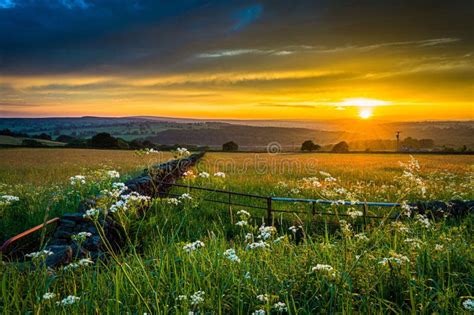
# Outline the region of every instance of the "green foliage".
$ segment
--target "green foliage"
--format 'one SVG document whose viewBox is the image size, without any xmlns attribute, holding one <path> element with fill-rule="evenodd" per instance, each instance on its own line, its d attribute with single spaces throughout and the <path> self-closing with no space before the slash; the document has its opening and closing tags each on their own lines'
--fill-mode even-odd
<svg viewBox="0 0 474 315">
<path fill-rule="evenodd" d="M 472 214 L 462 219 L 443 219 L 427 222 L 417 217 L 407 217 L 395 222 L 387 220 L 369 220 L 365 226 L 355 209 L 334 205 L 322 208 L 326 214 L 313 217 L 308 207 L 293 205 L 302 212 L 297 215 L 275 215 L 274 228 L 261 228 L 264 211 L 245 209 L 253 216 L 238 211 L 245 207 L 229 207 L 205 201 L 216 194 L 176 188 L 171 192 L 182 197 L 152 200 L 143 218 L 137 220 L 138 206 L 131 204 L 128 209 L 112 213 L 104 210 L 102 214 L 114 216 L 128 233 L 125 249 L 94 265 L 68 270 L 48 270 L 38 264 L 34 271 L 26 270 L 15 264 L 0 264 L 0 314 L 45 313 L 87 314 L 92 313 L 134 314 L 187 313 L 191 311 L 200 313 L 249 314 L 261 308 L 268 313 L 278 313 L 275 304 L 284 302 L 289 314 L 340 313 L 396 313 L 451 314 L 467 312 L 462 303 L 474 295 L 474 255 L 472 251 L 474 219 Z M 263 176 L 258 165 L 242 170 L 240 166 L 248 164 L 248 154 L 226 154 L 235 157 L 234 165 L 225 167 L 217 164 L 225 155 L 210 155 L 182 182 L 194 185 L 258 193 L 307 197 L 359 200 L 413 201 L 426 198 L 448 200 L 457 196 L 463 199 L 473 198 L 466 162 L 458 170 L 446 160 L 435 169 L 425 167 L 412 159 L 400 167 L 396 164 L 371 159 L 371 168 L 360 174 L 351 172 L 360 165 L 356 156 L 351 156 L 352 164 L 347 163 L 344 155 L 331 155 L 330 162 L 316 172 L 288 170 L 278 173 L 273 169 Z M 75 209 L 79 201 L 106 190 L 111 191 L 112 181 L 103 170 L 87 174 L 85 183 L 32 188 L 5 183 L 1 188 L 0 194 L 16 195 L 20 199 L 0 209 L 3 218 L 13 218 L 27 228 L 29 216 L 44 216 L 46 199 L 53 210 Z M 99 204 L 102 209 L 110 209 L 115 200 L 113 195 L 105 193 Z M 370 213 L 388 216 L 399 209 L 375 208 Z M 69 294 L 81 298 L 70 305 L 56 305 Z M 13 233 L 13 219 L 8 219 L 9 223 L 1 226 L 0 231 Z M 309 155 L 302 154 L 291 158 L 307 165 Z M 56 295 L 47 301 L 42 297 L 47 291 Z M 233 202 L 250 203 L 243 196 Z M 212 175 L 218 171 L 225 171 L 226 177 Z M 354 213 L 353 217 L 341 218 L 342 213 Z M 451 172 L 445 171 L 441 165 L 447 165 Z M 273 165 L 275 159 L 265 163 Z"/>
<path fill-rule="evenodd" d="M 307 140 L 302 144 L 301 149 L 301 151 L 310 151 L 308 152 L 316 151 L 321 149 L 321 146 L 317 144 L 316 144 L 311 140 Z"/>
<path fill-rule="evenodd" d="M 345 153 L 349 152 L 349 148 L 348 144 L 344 141 L 343 141 L 341 142 L 340 142 L 335 145 L 334 146 L 331 151 L 335 153 Z"/>
</svg>

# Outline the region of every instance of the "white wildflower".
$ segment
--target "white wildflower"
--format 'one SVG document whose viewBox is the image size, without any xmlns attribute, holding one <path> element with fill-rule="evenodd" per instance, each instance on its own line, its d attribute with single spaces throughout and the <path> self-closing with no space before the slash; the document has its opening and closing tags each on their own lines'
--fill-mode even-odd
<svg viewBox="0 0 474 315">
<path fill-rule="evenodd" d="M 249 223 L 247 221 L 241 220 L 242 221 L 238 221 L 236 224 L 235 222 L 235 225 L 239 226 L 243 227 L 241 226 L 245 226 Z"/>
<path fill-rule="evenodd" d="M 188 253 L 192 252 L 198 249 L 199 248 L 204 247 L 205 245 L 202 241 L 198 240 L 194 241 L 196 242 L 189 243 L 183 246 L 183 250 L 184 250 Z"/>
<path fill-rule="evenodd" d="M 317 264 L 316 266 L 312 267 L 312 272 L 316 272 L 320 271 L 327 272 L 331 272 L 335 269 L 331 266 L 326 264 Z"/>
<path fill-rule="evenodd" d="M 196 292 L 190 296 L 191 304 L 192 305 L 198 305 L 204 302 L 204 294 L 206 294 L 202 291 L 198 291 Z"/>
<path fill-rule="evenodd" d="M 257 300 L 262 301 L 260 302 L 265 302 L 265 303 L 269 301 L 270 298 L 268 294 L 261 294 L 256 296 Z"/>
<path fill-rule="evenodd" d="M 3 206 L 7 206 L 14 202 L 19 201 L 20 199 L 19 197 L 11 195 L 2 195 L 4 196 L 0 196 L 0 207 Z"/>
<path fill-rule="evenodd" d="M 199 177 L 204 178 L 209 178 L 210 176 L 210 174 L 206 172 L 200 172 L 198 175 Z"/>
<path fill-rule="evenodd" d="M 359 217 L 363 216 L 363 212 L 361 211 L 356 210 L 352 209 L 349 209 L 351 210 L 347 212 L 347 216 L 348 215 L 353 219 L 357 219 L 355 218 Z"/>
<path fill-rule="evenodd" d="M 302 226 L 301 225 L 297 227 L 295 226 L 293 226 L 289 227 L 289 231 L 293 232 L 294 233 L 295 233 L 299 230 L 297 229 L 302 229 Z"/>
<path fill-rule="evenodd" d="M 435 250 L 438 251 L 443 251 L 444 250 L 444 246 L 439 244 L 436 244 L 435 246 Z"/>
<path fill-rule="evenodd" d="M 117 201 L 111 206 L 109 210 L 111 213 L 115 213 L 121 210 L 126 211 L 128 209 L 127 204 L 127 202 L 123 200 L 118 200 L 120 201 Z"/>
<path fill-rule="evenodd" d="M 293 188 L 290 190 L 290 194 L 299 194 L 300 192 L 301 191 L 297 188 Z"/>
<path fill-rule="evenodd" d="M 252 311 L 252 315 L 265 315 L 266 313 L 267 312 L 263 309 L 259 309 L 255 310 L 253 313 Z"/>
<path fill-rule="evenodd" d="M 432 225 L 431 224 L 429 220 L 426 216 L 419 214 L 417 214 L 416 217 L 417 222 L 418 222 L 423 226 L 426 228 L 428 228 Z"/>
<path fill-rule="evenodd" d="M 276 228 L 272 226 L 266 226 L 263 224 L 262 224 L 259 229 L 260 235 L 258 235 L 258 238 L 260 238 L 264 240 L 266 240 L 272 237 L 272 235 L 276 232 Z"/>
<path fill-rule="evenodd" d="M 245 218 L 247 218 L 247 219 L 251 217 L 250 213 L 245 210 L 239 210 L 237 213 L 238 216 Z"/>
<path fill-rule="evenodd" d="M 70 177 L 70 181 L 71 185 L 76 185 L 85 184 L 86 182 L 86 177 L 82 175 L 75 175 L 77 176 Z"/>
<path fill-rule="evenodd" d="M 231 261 L 235 262 L 240 263 L 240 258 L 236 255 L 236 251 L 233 249 L 229 249 L 224 252 L 224 257 Z"/>
<path fill-rule="evenodd" d="M 114 170 L 109 170 L 111 171 L 107 171 L 107 176 L 113 179 L 114 178 L 120 178 L 120 173 L 118 171 Z"/>
<path fill-rule="evenodd" d="M 84 259 L 80 259 L 78 263 L 80 267 L 81 266 L 88 266 L 94 264 L 94 263 L 91 259 L 87 258 L 82 258 Z"/>
<path fill-rule="evenodd" d="M 166 198 L 165 201 L 167 204 L 175 205 L 175 206 L 179 205 L 180 202 L 179 199 L 175 198 Z"/>
<path fill-rule="evenodd" d="M 177 295 L 179 296 L 175 299 L 178 301 L 183 301 L 187 300 L 187 296 L 185 295 Z"/>
<path fill-rule="evenodd" d="M 92 236 L 93 235 L 89 232 L 80 232 L 76 234 L 71 236 L 72 240 L 73 240 L 77 242 L 82 242 L 86 240 L 87 238 Z"/>
<path fill-rule="evenodd" d="M 25 257 L 26 257 L 34 259 L 43 258 L 50 256 L 54 254 L 52 251 L 45 250 L 41 250 L 43 251 L 33 252 L 25 255 Z"/>
<path fill-rule="evenodd" d="M 79 301 L 80 299 L 80 297 L 72 296 L 74 295 L 69 295 L 69 296 L 65 298 L 60 301 L 57 302 L 57 305 L 68 306 L 66 305 L 71 305 Z"/>
<path fill-rule="evenodd" d="M 278 302 L 273 305 L 273 307 L 274 309 L 279 312 L 283 312 L 287 311 L 287 307 L 285 303 L 281 302 Z"/>
<path fill-rule="evenodd" d="M 247 249 L 252 249 L 265 248 L 269 247 L 269 244 L 265 243 L 267 242 L 261 241 L 257 241 L 259 242 L 255 242 L 247 245 Z"/>
<path fill-rule="evenodd" d="M 225 178 L 226 176 L 227 175 L 223 172 L 219 172 L 221 171 L 214 173 L 214 177 L 216 177 Z"/>
<path fill-rule="evenodd" d="M 100 212 L 100 210 L 93 208 L 88 210 L 87 210 L 85 214 L 82 216 L 85 218 L 94 218 L 98 216 Z"/>
<path fill-rule="evenodd" d="M 42 300 L 50 300 L 55 298 L 56 296 L 56 294 L 51 292 L 48 292 L 44 294 L 42 298 L 44 299 Z"/>
<path fill-rule="evenodd" d="M 465 300 L 463 303 L 462 302 L 464 308 L 469 311 L 472 312 L 474 312 L 474 300 L 470 299 Z"/>
<path fill-rule="evenodd" d="M 191 195 L 188 193 L 184 193 L 178 198 L 181 200 L 191 200 L 193 199 Z"/>
</svg>

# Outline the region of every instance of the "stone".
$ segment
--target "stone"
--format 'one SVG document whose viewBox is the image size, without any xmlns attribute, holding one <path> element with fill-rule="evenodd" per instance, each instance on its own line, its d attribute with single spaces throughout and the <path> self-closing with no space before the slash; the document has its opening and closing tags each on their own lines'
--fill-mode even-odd
<svg viewBox="0 0 474 315">
<path fill-rule="evenodd" d="M 59 225 L 61 226 L 70 227 L 74 227 L 76 224 L 76 222 L 72 220 L 64 219 L 64 217 L 60 219 Z"/>
<path fill-rule="evenodd" d="M 63 215 L 61 219 L 64 220 L 68 220 L 78 222 L 85 222 L 89 220 L 83 217 L 83 213 L 77 212 L 74 213 L 67 213 Z"/>
<path fill-rule="evenodd" d="M 51 267 L 56 267 L 58 266 L 67 264 L 71 262 L 73 257 L 73 251 L 71 246 L 63 245 L 51 245 L 53 246 L 48 246 L 46 249 L 53 252 L 54 254 L 50 256 L 47 257 L 45 261 L 46 266 Z"/>
</svg>

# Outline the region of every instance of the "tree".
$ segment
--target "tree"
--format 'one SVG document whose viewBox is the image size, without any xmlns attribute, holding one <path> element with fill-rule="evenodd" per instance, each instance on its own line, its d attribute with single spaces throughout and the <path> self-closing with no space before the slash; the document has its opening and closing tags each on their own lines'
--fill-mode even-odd
<svg viewBox="0 0 474 315">
<path fill-rule="evenodd" d="M 76 138 L 68 135 L 59 135 L 56 139 L 56 141 L 60 142 L 69 143 L 75 140 L 76 140 Z"/>
<path fill-rule="evenodd" d="M 34 138 L 38 139 L 47 140 L 52 140 L 51 136 L 45 133 L 42 133 L 39 135 L 34 136 Z"/>
<path fill-rule="evenodd" d="M 107 148 L 117 148 L 119 147 L 118 140 L 114 137 L 112 136 L 108 133 L 99 133 L 92 137 L 90 141 L 90 145 L 94 147 Z"/>
<path fill-rule="evenodd" d="M 238 151 L 238 144 L 232 141 L 231 141 L 224 143 L 221 150 L 229 152 L 230 151 Z"/>
<path fill-rule="evenodd" d="M 31 147 L 42 147 L 44 146 L 43 143 L 40 142 L 36 140 L 30 139 L 24 139 L 22 142 L 22 146 Z"/>
<path fill-rule="evenodd" d="M 434 146 L 434 140 L 432 139 L 420 139 L 419 142 L 420 148 L 428 149 L 432 149 Z"/>
<path fill-rule="evenodd" d="M 316 151 L 322 148 L 321 147 L 321 146 L 317 144 L 316 144 L 311 140 L 307 140 L 305 141 L 304 141 L 301 147 L 301 151 L 310 151 L 308 152 Z"/>
<path fill-rule="evenodd" d="M 345 153 L 349 152 L 349 148 L 348 144 L 344 141 L 338 143 L 332 148 L 332 152 L 337 153 Z"/>
</svg>

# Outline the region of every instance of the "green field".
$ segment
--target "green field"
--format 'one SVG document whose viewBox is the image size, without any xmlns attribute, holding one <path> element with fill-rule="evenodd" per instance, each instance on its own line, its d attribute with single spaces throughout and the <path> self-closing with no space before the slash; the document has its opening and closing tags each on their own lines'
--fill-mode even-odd
<svg viewBox="0 0 474 315">
<path fill-rule="evenodd" d="M 206 198 L 218 198 L 216 194 L 176 188 L 172 192 L 179 195 L 189 191 L 191 198 L 152 200 L 144 218 L 136 221 L 137 208 L 112 214 L 122 222 L 128 236 L 126 249 L 112 254 L 113 259 L 74 269 L 47 270 L 39 264 L 34 271 L 26 271 L 23 265 L 0 264 L 0 313 L 70 314 L 101 313 L 123 314 L 196 313 L 247 314 L 261 310 L 267 314 L 362 313 L 432 313 L 449 314 L 467 312 L 463 304 L 474 296 L 473 217 L 434 219 L 416 216 L 404 216 L 400 221 L 372 220 L 364 224 L 357 208 L 334 205 L 319 209 L 332 214 L 312 217 L 308 208 L 298 204 L 288 204 L 289 208 L 308 213 L 277 215 L 274 227 L 261 227 L 264 211 L 207 202 Z M 235 154 L 211 153 L 206 156 L 182 182 L 194 185 L 271 196 L 340 200 L 408 202 L 430 200 L 474 199 L 472 181 L 474 157 L 470 156 L 417 155 L 412 160 L 409 155 L 331 154 Z M 112 180 L 105 175 L 107 170 L 117 169 L 124 180 L 151 164 L 171 158 L 171 154 L 139 156 L 130 151 L 47 149 L 0 149 L 0 195 L 15 195 L 20 199 L 0 206 L 0 241 L 44 220 L 45 214 L 50 217 L 75 210 L 81 200 L 111 188 Z M 387 217 L 399 209 L 373 208 L 369 212 Z M 69 176 L 86 175 L 86 183 L 71 186 Z M 81 298 L 70 305 L 56 305 L 69 294 Z M 243 197 L 235 201 L 250 204 L 254 202 Z M 114 200 L 103 200 L 103 208 L 109 207 Z M 53 299 L 43 299 L 47 292 L 56 294 Z M 352 214 L 344 219 L 336 214 Z M 246 215 L 238 210 L 247 210 L 252 217 Z M 225 178 L 216 174 L 223 171 Z"/>
</svg>

